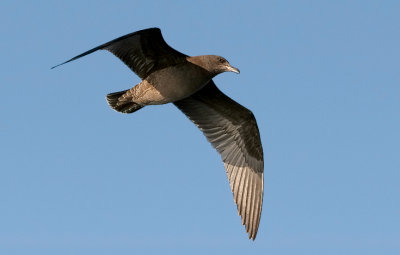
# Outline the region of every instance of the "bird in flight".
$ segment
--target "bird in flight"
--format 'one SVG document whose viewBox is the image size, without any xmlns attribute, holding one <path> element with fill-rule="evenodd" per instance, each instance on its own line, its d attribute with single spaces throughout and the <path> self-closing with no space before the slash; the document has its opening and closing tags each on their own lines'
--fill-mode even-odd
<svg viewBox="0 0 400 255">
<path fill-rule="evenodd" d="M 257 234 L 261 215 L 263 198 L 263 174 L 264 168 L 263 151 L 258 128 L 255 118 L 251 111 L 234 101 L 219 90 L 211 79 L 217 75 L 224 72 L 240 73 L 238 69 L 230 65 L 225 58 L 213 55 L 189 56 L 179 52 L 169 46 L 163 38 L 159 28 L 150 28 L 128 34 L 96 47 L 52 68 L 62 65 L 92 53 L 98 50 L 108 50 L 121 60 L 135 73 L 143 80 L 130 89 L 108 94 L 106 98 L 111 108 L 122 113 L 132 113 L 148 105 L 156 105 L 172 103 L 180 110 L 201 130 L 208 140 L 221 156 L 223 162 L 238 211 L 250 239 L 255 239 Z"/>
</svg>

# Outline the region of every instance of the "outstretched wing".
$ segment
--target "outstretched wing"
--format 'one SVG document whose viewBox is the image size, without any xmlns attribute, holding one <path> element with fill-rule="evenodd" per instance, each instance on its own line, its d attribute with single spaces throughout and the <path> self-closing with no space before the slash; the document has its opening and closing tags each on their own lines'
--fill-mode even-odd
<svg viewBox="0 0 400 255">
<path fill-rule="evenodd" d="M 255 239 L 258 229 L 261 215 L 263 196 L 263 170 L 264 166 L 262 145 L 259 132 L 255 118 L 251 111 L 237 103 L 221 92 L 211 80 L 204 88 L 189 97 L 174 103 L 204 134 L 208 140 L 221 155 L 226 171 L 237 208 L 248 233 L 250 238 Z"/>
<path fill-rule="evenodd" d="M 54 68 L 82 57 L 99 50 L 108 50 L 120 59 L 134 72 L 142 79 L 146 78 L 151 73 L 157 70 L 186 61 L 186 55 L 179 52 L 169 46 L 163 39 L 160 29 L 156 28 L 151 28 L 131 33 L 118 38 L 87 51 L 67 61 L 53 67 Z"/>
</svg>

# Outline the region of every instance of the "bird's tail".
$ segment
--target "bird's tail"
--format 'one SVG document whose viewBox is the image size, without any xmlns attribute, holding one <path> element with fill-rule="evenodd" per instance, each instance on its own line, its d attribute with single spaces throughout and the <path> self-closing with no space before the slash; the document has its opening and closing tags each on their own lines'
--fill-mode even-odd
<svg viewBox="0 0 400 255">
<path fill-rule="evenodd" d="M 132 97 L 129 90 L 125 90 L 123 91 L 111 93 L 106 96 L 107 101 L 111 108 L 115 110 L 116 111 L 123 113 L 132 113 L 142 108 L 143 106 L 134 102 L 133 103 Z"/>
</svg>

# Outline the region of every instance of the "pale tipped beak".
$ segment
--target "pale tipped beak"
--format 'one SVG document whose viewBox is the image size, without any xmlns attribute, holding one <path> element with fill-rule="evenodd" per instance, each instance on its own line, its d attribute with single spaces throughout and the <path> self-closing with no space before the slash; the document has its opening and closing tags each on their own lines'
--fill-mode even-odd
<svg viewBox="0 0 400 255">
<path fill-rule="evenodd" d="M 240 72 L 241 71 L 237 68 L 233 67 L 229 65 L 227 67 L 226 65 L 226 70 L 232 72 L 239 74 Z"/>
</svg>

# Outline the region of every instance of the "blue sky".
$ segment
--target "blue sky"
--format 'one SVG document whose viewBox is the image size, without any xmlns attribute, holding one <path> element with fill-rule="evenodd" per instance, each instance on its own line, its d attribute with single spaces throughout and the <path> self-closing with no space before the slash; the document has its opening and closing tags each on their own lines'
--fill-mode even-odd
<svg viewBox="0 0 400 255">
<path fill-rule="evenodd" d="M 399 70 L 400 48 L 400 1 L 75 1 L 4 1 L 0 3 L 1 50 L 0 80 L 0 254 L 187 254 L 399 254 L 400 250 L 400 77 Z M 129 88 L 139 82 L 139 78 L 110 53 L 101 51 L 53 70 L 50 67 L 102 43 L 131 32 L 154 26 L 161 28 L 165 39 L 172 47 L 189 55 L 217 54 L 225 57 L 242 71 L 239 76 L 228 72 L 214 79 L 222 91 L 253 111 L 259 124 L 265 155 L 265 198 L 259 233 L 255 242 L 248 240 L 235 207 L 221 160 L 197 128 L 172 105 L 147 107 L 131 115 L 118 114 L 108 107 L 104 97 L 108 93 Z"/>
</svg>

